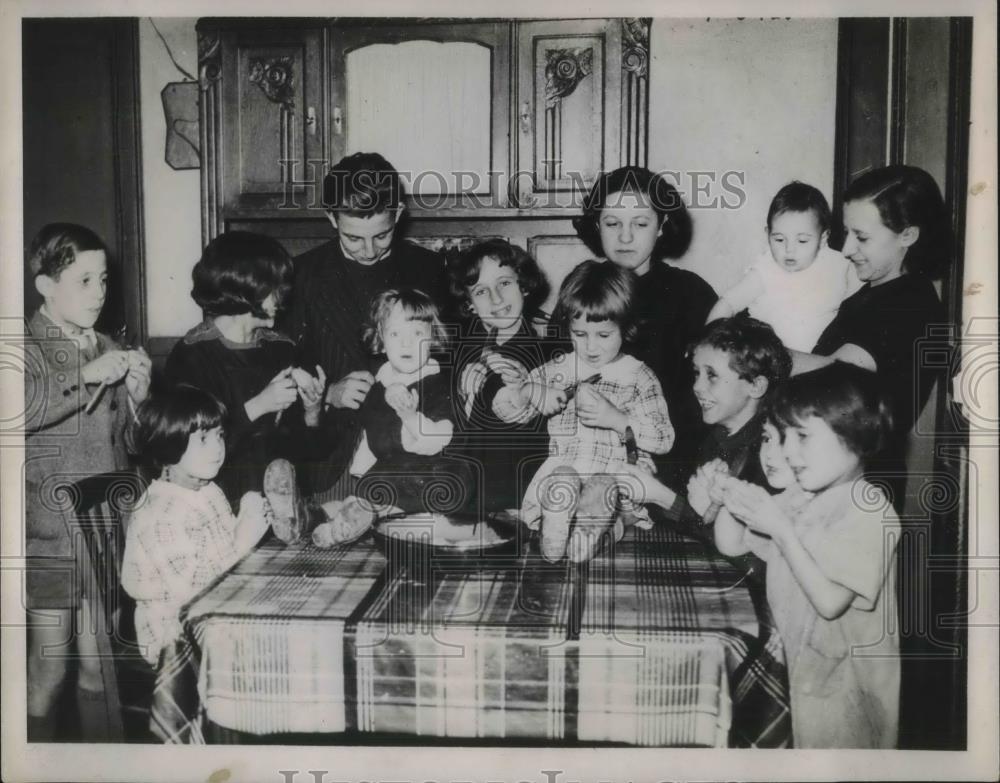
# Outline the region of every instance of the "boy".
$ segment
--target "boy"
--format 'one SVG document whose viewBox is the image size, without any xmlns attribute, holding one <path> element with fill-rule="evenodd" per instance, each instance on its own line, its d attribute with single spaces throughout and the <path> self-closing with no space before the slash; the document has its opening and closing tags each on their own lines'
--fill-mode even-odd
<svg viewBox="0 0 1000 783">
<path fill-rule="evenodd" d="M 724 462 L 730 474 L 750 483 L 768 486 L 758 458 L 763 432 L 763 405 L 790 375 L 791 357 L 769 325 L 751 318 L 740 316 L 711 322 L 694 346 L 692 358 L 695 375 L 694 392 L 702 411 L 702 418 L 711 430 L 698 449 L 694 466 L 702 466 L 717 460 Z M 711 522 L 712 511 L 697 512 L 684 496 L 671 492 L 667 504 L 667 517 L 695 530 L 704 522 Z M 689 492 L 700 490 L 698 478 L 689 482 Z"/>
<path fill-rule="evenodd" d="M 395 231 L 404 210 L 402 182 L 396 169 L 378 153 L 355 153 L 334 165 L 324 179 L 323 204 L 337 238 L 296 258 L 293 303 L 285 329 L 298 345 L 298 366 L 322 368 L 330 382 L 325 394 L 325 407 L 332 409 L 323 423 L 332 449 L 323 462 L 311 465 L 303 478 L 311 492 L 326 490 L 345 474 L 361 430 L 357 412 L 374 383 L 369 357 L 361 341 L 362 329 L 375 296 L 385 289 L 412 287 L 426 292 L 442 305 L 444 289 L 444 262 L 440 255 L 398 238 Z"/>
<path fill-rule="evenodd" d="M 90 476 L 127 469 L 135 406 L 147 397 L 150 381 L 150 360 L 142 349 L 123 351 L 109 337 L 94 330 L 107 294 L 107 260 L 104 244 L 92 231 L 79 225 L 58 223 L 43 227 L 29 249 L 28 268 L 45 303 L 28 319 L 25 349 L 25 474 L 28 635 L 28 739 L 37 742 L 54 740 L 58 698 L 66 679 L 68 654 L 53 655 L 50 650 L 64 647 L 73 628 L 82 629 L 71 639 L 78 662 L 76 693 L 81 728 L 87 741 L 103 741 L 105 703 L 95 636 L 92 631 L 89 598 L 83 594 L 78 572 L 66 573 L 73 561 L 75 544 L 57 503 L 60 486 Z"/>
</svg>

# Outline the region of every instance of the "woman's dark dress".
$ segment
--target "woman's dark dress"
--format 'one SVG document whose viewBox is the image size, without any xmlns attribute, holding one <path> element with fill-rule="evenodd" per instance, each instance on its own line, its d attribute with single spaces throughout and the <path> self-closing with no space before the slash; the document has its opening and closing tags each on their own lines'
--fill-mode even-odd
<svg viewBox="0 0 1000 783">
<path fill-rule="evenodd" d="M 479 477 L 477 481 L 477 507 L 481 513 L 520 507 L 522 495 L 538 467 L 548 454 L 548 438 L 545 419 L 537 414 L 522 422 L 505 422 L 494 410 L 494 399 L 505 386 L 501 374 L 491 371 L 481 359 L 491 353 L 518 365 L 527 373 L 546 361 L 545 345 L 523 319 L 516 334 L 501 345 L 496 343 L 496 332 L 488 330 L 479 318 L 465 325 L 456 360 L 458 389 L 456 398 L 461 407 L 461 439 L 455 449 L 470 459 Z"/>
<path fill-rule="evenodd" d="M 688 351 L 690 344 L 704 331 L 706 318 L 718 298 L 711 286 L 695 273 L 654 260 L 649 271 L 639 278 L 637 310 L 639 318 L 639 337 L 627 350 L 649 366 L 660 381 L 675 434 L 674 445 L 669 453 L 655 458 L 660 479 L 674 490 L 686 492 L 686 481 L 696 467 L 697 452 L 708 431 L 693 391 L 694 378 Z"/>
<path fill-rule="evenodd" d="M 266 414 L 251 422 L 246 414 L 245 403 L 260 393 L 279 372 L 293 365 L 295 348 L 291 340 L 275 331 L 259 329 L 253 342 L 244 344 L 227 340 L 210 319 L 190 330 L 175 346 L 166 361 L 165 376 L 170 384 L 187 383 L 213 394 L 226 406 L 226 461 L 216 480 L 235 510 L 244 492 L 261 490 L 263 473 L 269 461 L 277 457 L 295 458 L 294 443 L 302 444 L 304 436 L 301 420 L 301 406 L 297 403 L 283 413 L 279 424 L 274 413 Z"/>
<path fill-rule="evenodd" d="M 905 274 L 898 278 L 874 287 L 867 284 L 842 303 L 838 315 L 822 334 L 813 352 L 820 355 L 830 355 L 845 344 L 854 344 L 868 352 L 875 361 L 881 390 L 892 411 L 893 421 L 892 435 L 883 456 L 871 466 L 870 478 L 889 485 L 893 492 L 896 506 L 900 509 L 906 482 L 907 437 L 929 397 L 935 382 L 941 377 L 940 362 L 920 361 L 932 356 L 933 349 L 939 352 L 944 344 L 940 338 L 932 341 L 931 326 L 947 327 L 947 316 L 932 283 L 922 276 Z"/>
</svg>

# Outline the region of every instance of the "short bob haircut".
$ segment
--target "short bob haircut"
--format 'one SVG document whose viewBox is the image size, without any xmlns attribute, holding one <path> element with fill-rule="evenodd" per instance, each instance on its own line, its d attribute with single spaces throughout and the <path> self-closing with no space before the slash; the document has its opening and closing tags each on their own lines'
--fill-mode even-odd
<svg viewBox="0 0 1000 783">
<path fill-rule="evenodd" d="M 207 317 L 250 313 L 259 318 L 270 317 L 262 308 L 263 301 L 273 293 L 278 309 L 284 305 L 292 286 L 293 266 L 288 253 L 278 241 L 265 235 L 242 231 L 232 231 L 220 235 L 209 243 L 192 272 L 193 287 L 191 295 Z"/>
<path fill-rule="evenodd" d="M 448 269 L 451 294 L 459 305 L 469 304 L 472 290 L 478 281 L 484 261 L 489 258 L 496 260 L 500 267 L 510 267 L 514 272 L 525 300 L 525 315 L 533 314 L 545 299 L 549 291 L 548 281 L 533 257 L 522 249 L 500 238 L 494 238 L 476 244 L 448 258 Z"/>
<path fill-rule="evenodd" d="M 822 193 L 815 187 L 799 181 L 794 181 L 782 187 L 772 199 L 767 215 L 767 227 L 769 232 L 772 227 L 772 221 L 777 217 L 788 212 L 797 213 L 811 212 L 815 217 L 821 233 L 828 232 L 831 226 L 831 212 L 828 202 Z"/>
<path fill-rule="evenodd" d="M 620 327 L 624 342 L 632 342 L 638 337 L 634 309 L 637 291 L 637 279 L 632 271 L 617 266 L 612 263 L 587 260 L 576 266 L 562 282 L 552 322 L 567 329 L 576 318 L 584 317 L 587 322 L 612 321 Z"/>
<path fill-rule="evenodd" d="M 884 225 L 895 233 L 900 233 L 908 227 L 919 228 L 919 236 L 916 242 L 908 248 L 903 263 L 906 272 L 934 278 L 942 274 L 952 258 L 950 217 L 939 188 L 932 176 L 920 168 L 902 165 L 893 165 L 868 171 L 853 181 L 844 192 L 844 204 L 857 201 L 869 201 L 875 205 Z"/>
<path fill-rule="evenodd" d="M 178 384 L 161 393 L 150 397 L 140 405 L 137 412 L 138 424 L 138 445 L 144 460 L 158 469 L 178 464 L 187 449 L 190 435 L 195 432 L 223 426 L 227 413 L 224 404 L 208 392 L 187 384 Z"/>
<path fill-rule="evenodd" d="M 658 217 L 662 231 L 654 246 L 652 257 L 654 261 L 666 258 L 681 258 L 687 250 L 692 238 L 692 221 L 683 200 L 676 188 L 661 173 L 655 173 L 644 167 L 628 166 L 600 175 L 584 202 L 583 215 L 572 220 L 578 235 L 591 251 L 601 257 L 605 255 L 600 236 L 599 221 L 601 212 L 613 194 L 621 192 L 635 193 L 647 199 Z"/>
<path fill-rule="evenodd" d="M 93 231 L 80 225 L 68 223 L 52 223 L 43 227 L 34 238 L 28 250 L 28 267 L 34 278 L 42 274 L 57 281 L 63 270 L 75 262 L 78 253 L 90 251 L 107 251 L 104 243 Z"/>
<path fill-rule="evenodd" d="M 397 306 L 401 307 L 408 320 L 422 321 L 431 325 L 431 350 L 441 350 L 448 342 L 447 335 L 436 306 L 431 298 L 421 290 L 410 288 L 389 289 L 376 296 L 371 306 L 369 320 L 364 333 L 363 342 L 373 354 L 377 355 L 385 352 L 383 333 L 384 326 Z"/>
<path fill-rule="evenodd" d="M 389 211 L 395 211 L 403 202 L 404 192 L 400 176 L 395 167 L 380 154 L 359 152 L 344 158 L 334 165 L 325 176 L 323 184 L 323 205 L 327 213 L 335 217 L 340 214 L 358 217 L 368 217 Z"/>
<path fill-rule="evenodd" d="M 780 388 L 770 404 L 769 418 L 783 434 L 788 428 L 798 426 L 807 419 L 814 416 L 823 420 L 834 432 L 845 446 L 864 463 L 879 453 L 884 447 L 892 429 L 891 416 L 885 401 L 880 393 L 876 374 L 848 363 L 837 361 L 822 368 L 795 376 Z"/>
<path fill-rule="evenodd" d="M 764 377 L 769 384 L 765 400 L 789 378 L 792 364 L 790 355 L 770 325 L 746 315 L 737 316 L 715 320 L 708 324 L 700 337 L 692 346 L 692 350 L 702 346 L 713 348 L 727 354 L 730 368 L 742 379 L 751 382 L 759 377 Z"/>
</svg>

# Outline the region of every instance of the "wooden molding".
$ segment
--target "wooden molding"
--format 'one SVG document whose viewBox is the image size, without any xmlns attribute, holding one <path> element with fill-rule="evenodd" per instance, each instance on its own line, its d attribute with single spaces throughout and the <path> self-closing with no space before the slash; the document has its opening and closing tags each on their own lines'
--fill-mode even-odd
<svg viewBox="0 0 1000 783">
<path fill-rule="evenodd" d="M 621 165 L 648 166 L 649 62 L 650 18 L 627 18 L 622 20 L 622 51 L 621 64 L 622 70 Z"/>
</svg>

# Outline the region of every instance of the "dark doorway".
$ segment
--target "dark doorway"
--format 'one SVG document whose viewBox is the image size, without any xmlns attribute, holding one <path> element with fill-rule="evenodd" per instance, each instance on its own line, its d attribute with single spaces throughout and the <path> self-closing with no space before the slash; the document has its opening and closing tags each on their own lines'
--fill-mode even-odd
<svg viewBox="0 0 1000 783">
<path fill-rule="evenodd" d="M 137 19 L 25 19 L 22 28 L 23 57 L 24 241 L 26 247 L 41 226 L 51 222 L 77 222 L 97 232 L 108 246 L 112 285 L 97 329 L 113 334 L 123 327 L 130 340 L 146 338 L 143 262 L 142 209 L 138 69 L 138 32 Z M 26 271 L 24 289 L 26 317 L 41 303 L 32 279 Z"/>
</svg>

